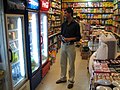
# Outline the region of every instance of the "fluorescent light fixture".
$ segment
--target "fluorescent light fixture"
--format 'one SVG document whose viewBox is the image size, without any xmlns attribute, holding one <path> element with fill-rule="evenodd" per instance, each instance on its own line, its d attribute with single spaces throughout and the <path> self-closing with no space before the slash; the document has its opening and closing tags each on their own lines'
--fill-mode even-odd
<svg viewBox="0 0 120 90">
<path fill-rule="evenodd" d="M 22 32 L 22 22 L 20 16 L 17 21 L 18 26 L 17 24 L 18 30 L 18 41 L 19 55 L 20 67 L 20 71 L 22 76 L 25 76 L 25 70 L 24 59 L 23 46 L 23 42 L 22 37 L 23 39 Z"/>
<path fill-rule="evenodd" d="M 44 13 L 43 16 L 43 25 L 42 23 L 43 27 L 44 31 L 43 29 L 44 33 L 44 37 L 43 38 L 44 44 L 44 54 L 47 58 L 48 54 L 47 48 L 48 46 L 46 45 L 48 45 L 47 32 L 47 17 Z"/>
<path fill-rule="evenodd" d="M 31 21 L 32 25 L 31 23 L 32 27 L 32 37 L 30 38 L 32 38 L 33 52 L 33 57 L 37 65 L 39 64 L 39 60 L 38 51 L 38 42 L 37 44 L 38 39 L 37 30 L 37 26 L 38 24 L 36 22 L 36 14 L 34 13 L 32 13 L 32 23 Z"/>
</svg>

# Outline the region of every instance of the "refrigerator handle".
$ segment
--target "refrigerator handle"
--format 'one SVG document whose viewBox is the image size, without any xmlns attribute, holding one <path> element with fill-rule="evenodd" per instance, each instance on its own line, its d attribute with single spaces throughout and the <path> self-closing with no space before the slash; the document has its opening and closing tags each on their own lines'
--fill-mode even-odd
<svg viewBox="0 0 120 90">
<path fill-rule="evenodd" d="M 43 44 L 43 37 L 41 35 L 41 44 Z"/>
<path fill-rule="evenodd" d="M 11 58 L 10 57 L 10 61 L 11 63 L 13 58 L 12 55 L 12 50 L 10 48 L 9 51 L 10 53 L 9 54 Z"/>
</svg>

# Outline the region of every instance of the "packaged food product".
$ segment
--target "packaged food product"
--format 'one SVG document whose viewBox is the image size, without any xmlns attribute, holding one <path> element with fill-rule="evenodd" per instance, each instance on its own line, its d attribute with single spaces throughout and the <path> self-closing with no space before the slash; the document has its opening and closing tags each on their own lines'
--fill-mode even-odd
<svg viewBox="0 0 120 90">
<path fill-rule="evenodd" d="M 96 90 L 113 90 L 109 87 L 103 86 L 98 86 L 97 85 Z"/>
<path fill-rule="evenodd" d="M 109 81 L 111 80 L 108 80 L 100 79 L 96 81 L 97 84 L 104 85 L 109 85 L 113 84 Z"/>
<path fill-rule="evenodd" d="M 112 83 L 115 87 L 116 86 L 120 88 L 120 81 L 112 81 Z"/>
<path fill-rule="evenodd" d="M 114 87 L 113 90 L 120 90 L 120 87 Z"/>
</svg>

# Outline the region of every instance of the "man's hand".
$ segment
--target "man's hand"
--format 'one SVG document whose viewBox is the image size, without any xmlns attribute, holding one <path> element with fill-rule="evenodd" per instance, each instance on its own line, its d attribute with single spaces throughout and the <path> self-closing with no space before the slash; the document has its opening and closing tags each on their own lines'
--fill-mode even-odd
<svg viewBox="0 0 120 90">
<path fill-rule="evenodd" d="M 71 40 L 71 38 L 64 38 L 64 39 L 66 42 L 70 42 Z"/>
</svg>

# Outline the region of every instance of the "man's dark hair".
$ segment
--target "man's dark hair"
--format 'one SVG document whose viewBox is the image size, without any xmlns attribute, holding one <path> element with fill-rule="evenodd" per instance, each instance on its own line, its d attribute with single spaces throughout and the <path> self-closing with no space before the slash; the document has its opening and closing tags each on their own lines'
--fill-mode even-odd
<svg viewBox="0 0 120 90">
<path fill-rule="evenodd" d="M 72 18 L 73 16 L 73 9 L 70 7 L 66 8 L 65 11 L 68 11 L 66 12 L 71 13 Z"/>
<path fill-rule="evenodd" d="M 75 16 L 77 17 L 75 18 L 80 20 L 80 17 L 79 16 Z"/>
</svg>

